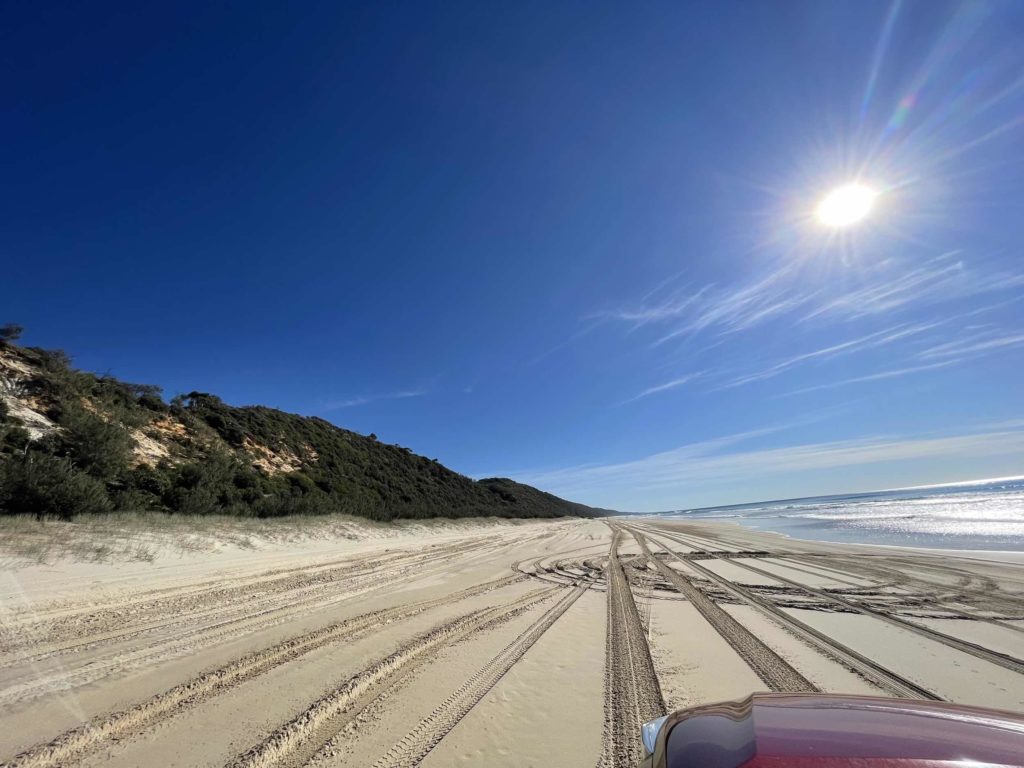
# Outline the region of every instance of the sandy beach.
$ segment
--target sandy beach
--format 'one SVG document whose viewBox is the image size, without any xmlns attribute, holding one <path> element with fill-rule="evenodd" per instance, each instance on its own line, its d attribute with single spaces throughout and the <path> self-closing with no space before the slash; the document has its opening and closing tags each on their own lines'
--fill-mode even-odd
<svg viewBox="0 0 1024 768">
<path fill-rule="evenodd" d="M 680 707 L 744 696 L 754 691 L 827 691 L 948 700 L 1024 712 L 1024 564 L 1013 554 L 918 550 L 809 542 L 724 524 L 611 518 L 507 523 L 470 522 L 399 527 L 353 525 L 320 537 L 289 536 L 179 549 L 151 546 L 144 557 L 85 558 L 69 555 L 34 560 L 8 546 L 0 578 L 0 763 L 4 766 L 451 766 L 633 766 L 640 760 L 639 722 Z"/>
</svg>

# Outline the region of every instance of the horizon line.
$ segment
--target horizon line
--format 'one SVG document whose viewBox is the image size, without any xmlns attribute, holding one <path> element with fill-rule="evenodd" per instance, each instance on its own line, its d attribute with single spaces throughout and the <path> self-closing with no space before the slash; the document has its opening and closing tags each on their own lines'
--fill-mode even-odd
<svg viewBox="0 0 1024 768">
<path fill-rule="evenodd" d="M 942 488 L 949 487 L 983 485 L 991 483 L 1024 480 L 1024 474 L 1018 475 L 996 477 L 911 486 L 907 486 L 860 491 L 851 491 L 838 493 L 756 500 L 723 505 L 714 505 L 691 508 L 668 509 L 656 512 L 629 512 L 623 514 L 638 515 L 649 515 L 653 516 L 686 512 L 697 512 L 721 509 L 733 509 L 758 504 L 770 504 L 791 501 L 802 501 L 810 499 L 823 499 L 867 495 L 890 492 Z"/>
</svg>

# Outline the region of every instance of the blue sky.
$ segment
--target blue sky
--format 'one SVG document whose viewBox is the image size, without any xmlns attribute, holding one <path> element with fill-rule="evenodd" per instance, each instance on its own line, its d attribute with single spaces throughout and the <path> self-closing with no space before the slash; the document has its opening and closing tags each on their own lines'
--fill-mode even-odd
<svg viewBox="0 0 1024 768">
<path fill-rule="evenodd" d="M 2 320 L 26 325 L 25 343 L 67 349 L 81 367 L 164 386 L 167 395 L 196 390 L 312 415 L 410 447 L 473 476 L 505 474 L 585 502 L 630 510 L 666 509 L 1024 473 L 1024 6 L 1018 3 L 812 2 L 773 3 L 327 3 L 19 4 L 7 8 L 3 28 Z M 847 230 L 825 228 L 812 214 L 829 189 L 857 179 L 880 192 L 871 216 Z"/>
</svg>

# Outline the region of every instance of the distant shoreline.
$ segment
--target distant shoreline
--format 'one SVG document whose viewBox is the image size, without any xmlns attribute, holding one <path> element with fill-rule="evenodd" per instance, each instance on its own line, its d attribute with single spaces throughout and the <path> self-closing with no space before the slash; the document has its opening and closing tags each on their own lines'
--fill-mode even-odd
<svg viewBox="0 0 1024 768">
<path fill-rule="evenodd" d="M 935 484 L 908 486 L 867 491 L 861 491 L 760 500 L 723 505 L 715 505 L 691 508 L 684 508 L 653 513 L 641 513 L 662 516 L 680 516 L 688 514 L 698 514 L 710 511 L 788 504 L 798 504 L 802 502 L 833 500 L 842 500 L 863 498 L 886 494 L 904 493 L 910 491 L 937 490 L 963 487 L 966 490 L 990 484 L 1015 483 L 1024 483 L 1024 475 L 1014 475 L 1001 477 Z"/>
<path fill-rule="evenodd" d="M 745 524 L 739 516 L 717 517 L 711 515 L 690 522 L 695 522 L 734 526 L 755 534 L 774 534 L 798 542 L 817 543 L 840 546 L 853 546 L 876 547 L 919 553 L 954 553 L 958 556 L 972 555 L 981 556 L 987 559 L 991 555 L 1014 555 L 1014 561 L 1024 562 L 1024 540 L 1020 549 L 998 549 L 924 545 L 885 543 L 866 541 L 803 537 L 795 535 L 790 532 L 766 527 L 760 528 Z M 684 518 L 653 515 L 651 517 L 662 520 L 688 522 Z"/>
<path fill-rule="evenodd" d="M 737 522 L 749 530 L 779 533 L 799 540 L 964 551 L 1024 551 L 1024 477 L 1014 476 L 978 481 L 853 494 L 810 497 L 664 513 L 657 516 L 661 519 L 694 522 L 724 520 Z"/>
</svg>

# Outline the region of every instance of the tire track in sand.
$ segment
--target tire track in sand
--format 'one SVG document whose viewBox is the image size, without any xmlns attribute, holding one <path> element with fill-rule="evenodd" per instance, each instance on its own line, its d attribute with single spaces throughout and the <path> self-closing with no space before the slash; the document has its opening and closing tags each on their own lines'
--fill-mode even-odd
<svg viewBox="0 0 1024 768">
<path fill-rule="evenodd" d="M 982 589 L 970 587 L 976 576 L 963 568 L 955 568 L 948 561 L 937 567 L 927 561 L 930 556 L 902 558 L 872 554 L 853 558 L 837 553 L 792 552 L 776 554 L 771 558 L 786 568 L 817 577 L 824 575 L 850 587 L 880 591 L 892 586 L 908 600 L 914 600 L 923 608 L 933 604 L 943 612 L 965 620 L 989 623 L 1017 633 L 1024 633 L 1024 627 L 1009 623 L 1019 616 L 1023 605 L 1019 599 L 1011 597 L 999 598 L 1003 588 L 992 580 Z M 746 545 L 728 536 L 687 533 L 682 539 L 678 532 L 671 532 L 675 539 L 690 546 L 701 546 L 716 549 L 724 546 L 743 549 Z M 1006 617 L 996 617 L 977 612 L 971 601 L 976 599 L 997 602 L 1002 598 L 1007 602 L 997 603 Z M 911 575 L 913 569 L 937 573 L 947 577 L 952 573 L 961 574 L 961 585 L 952 585 L 945 581 L 932 581 Z M 848 579 L 875 580 L 870 588 Z M 970 609 L 958 607 L 955 603 L 971 605 Z M 828 559 L 828 566 L 821 562 L 824 557 Z M 734 562 L 743 567 L 743 559 Z M 771 576 L 778 579 L 774 571 Z"/>
<path fill-rule="evenodd" d="M 394 652 L 374 663 L 315 701 L 290 721 L 282 725 L 260 743 L 227 764 L 226 768 L 282 768 L 286 766 L 303 766 L 342 732 L 355 714 L 353 705 L 366 694 L 379 689 L 422 659 L 440 650 L 441 646 L 455 643 L 511 620 L 561 590 L 556 587 L 546 587 L 534 591 L 507 604 L 476 610 L 445 622 L 407 642 Z"/>
<path fill-rule="evenodd" d="M 645 537 L 634 529 L 628 529 L 648 559 L 674 588 L 681 592 L 716 631 L 771 690 L 781 692 L 813 692 L 819 690 L 779 655 L 743 626 L 739 622 L 696 587 L 684 576 L 652 555 Z"/>
<path fill-rule="evenodd" d="M 646 634 L 629 584 L 617 554 L 623 530 L 612 525 L 612 540 L 606 565 L 607 625 L 604 692 L 605 708 L 602 753 L 598 765 L 604 768 L 635 768 L 644 757 L 640 735 L 640 724 L 665 713 L 665 704 L 651 656 Z"/>
<path fill-rule="evenodd" d="M 745 588 L 692 561 L 687 561 L 687 565 L 743 602 L 773 619 L 792 634 L 803 639 L 825 656 L 841 664 L 887 692 L 898 697 L 943 700 L 940 696 L 878 663 L 782 610 L 769 601 L 761 598 Z M 658 531 L 656 536 L 687 545 L 687 541 L 677 539 L 674 534 L 668 534 Z M 668 570 L 678 574 L 673 568 Z"/>
<path fill-rule="evenodd" d="M 373 612 L 342 621 L 293 637 L 262 650 L 247 654 L 229 663 L 162 692 L 131 708 L 98 717 L 83 725 L 67 731 L 47 743 L 35 746 L 0 764 L 0 768 L 54 768 L 71 764 L 113 740 L 121 740 L 148 730 L 158 723 L 187 709 L 192 708 L 273 669 L 327 645 L 350 641 L 392 622 L 404 620 L 429 610 L 504 587 L 527 579 L 519 574 L 481 584 L 443 597 L 400 607 Z"/>
<path fill-rule="evenodd" d="M 178 621 L 184 628 L 169 637 L 148 638 L 129 631 L 114 639 L 108 646 L 91 641 L 79 646 L 80 650 L 91 649 L 95 652 L 80 656 L 71 663 L 40 662 L 33 658 L 26 659 L 20 670 L 2 671 L 3 687 L 0 691 L 0 706 L 10 706 L 98 681 L 115 673 L 120 674 L 183 655 L 228 639 L 270 628 L 314 611 L 320 611 L 376 592 L 408 577 L 421 577 L 426 567 L 447 562 L 450 549 L 417 559 L 404 559 L 392 565 L 385 579 L 380 572 L 365 572 L 361 569 L 345 582 L 334 582 L 316 589 L 281 596 L 269 602 L 246 600 L 236 607 L 221 605 L 219 614 L 212 608 L 204 612 L 208 619 L 190 627 L 194 615 L 186 611 Z M 122 643 L 127 636 L 142 644 L 136 647 L 126 646 Z M 43 650 L 38 659 L 49 659 L 50 654 Z"/>
<path fill-rule="evenodd" d="M 890 612 L 879 610 L 849 598 L 804 584 L 781 575 L 758 568 L 748 563 L 736 561 L 734 565 L 799 589 L 822 600 L 885 622 L 902 629 L 971 655 L 1019 674 L 1024 674 L 1024 660 L 939 631 L 907 620 Z"/>
<path fill-rule="evenodd" d="M 395 746 L 373 764 L 373 768 L 415 768 L 433 749 L 472 709 L 581 596 L 586 590 L 587 586 L 577 586 L 543 615 L 521 635 L 506 646 L 461 686 L 425 717 Z"/>
<path fill-rule="evenodd" d="M 283 574 L 271 572 L 272 577 L 262 578 L 228 579 L 210 583 L 203 589 L 168 595 L 159 594 L 150 599 L 139 598 L 126 604 L 100 608 L 78 607 L 54 616 L 42 616 L 35 620 L 25 618 L 15 625 L 5 622 L 5 634 L 0 666 L 38 661 L 53 655 L 77 654 L 92 647 L 191 622 L 206 617 L 222 618 L 226 607 L 261 605 L 291 605 L 306 595 L 316 596 L 325 590 L 347 588 L 350 584 L 374 579 L 384 567 L 403 572 L 484 546 L 483 542 L 472 540 L 431 546 L 425 551 L 396 552 L 339 564 L 317 565 L 291 570 Z M 18 649 L 28 647 L 28 652 L 18 654 Z"/>
</svg>

